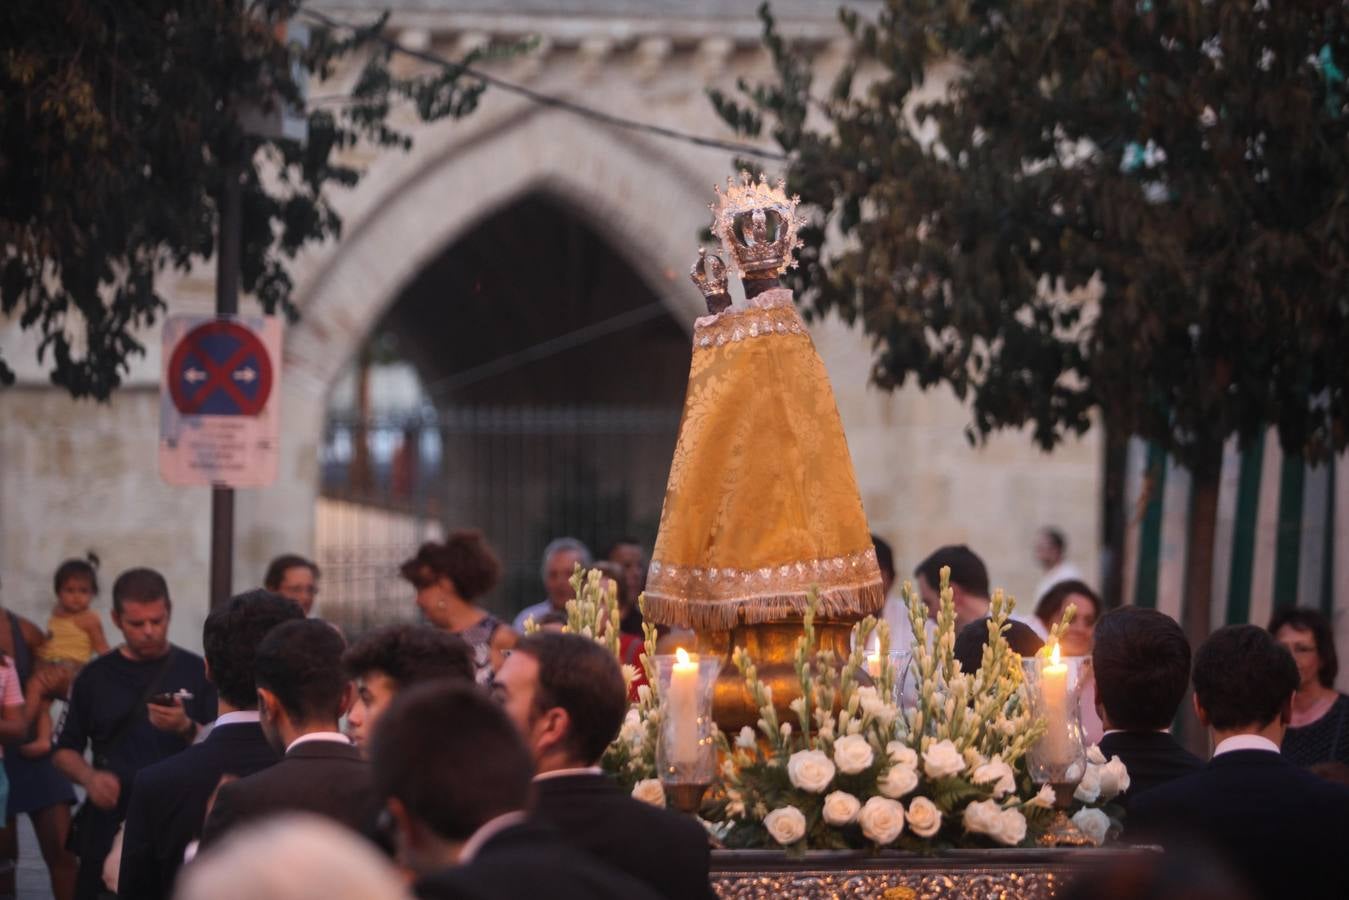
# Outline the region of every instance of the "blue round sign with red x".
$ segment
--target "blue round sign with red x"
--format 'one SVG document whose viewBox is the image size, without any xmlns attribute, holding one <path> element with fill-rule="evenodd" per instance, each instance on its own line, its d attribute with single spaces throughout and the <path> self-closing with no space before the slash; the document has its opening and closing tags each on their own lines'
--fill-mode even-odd
<svg viewBox="0 0 1349 900">
<path fill-rule="evenodd" d="M 168 368 L 170 396 L 176 409 L 183 415 L 256 416 L 263 410 L 270 395 L 273 381 L 272 363 L 261 340 L 253 331 L 232 321 L 220 320 L 200 325 L 188 332 L 174 348 Z"/>
</svg>

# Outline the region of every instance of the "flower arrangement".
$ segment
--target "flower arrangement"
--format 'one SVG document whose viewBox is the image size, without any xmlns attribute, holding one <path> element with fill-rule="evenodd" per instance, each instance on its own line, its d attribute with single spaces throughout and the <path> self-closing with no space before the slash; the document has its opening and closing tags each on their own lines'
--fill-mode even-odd
<svg viewBox="0 0 1349 900">
<path fill-rule="evenodd" d="M 929 646 L 923 631 L 928 610 L 909 583 L 903 589 L 915 640 L 910 670 L 916 683 L 916 704 L 907 710 L 897 703 L 899 674 L 889 654 L 889 626 L 870 617 L 854 626 L 851 654 L 842 661 L 818 646 L 814 625 L 817 600 L 812 597 L 794 659 L 802 694 L 790 703 L 791 718 L 780 722 L 769 686 L 759 679 L 753 659 L 740 647 L 732 656 L 761 714 L 756 726 L 732 736 L 716 733 L 721 774 L 700 814 L 730 848 L 895 849 L 925 852 L 947 848 L 1033 846 L 1054 819 L 1056 793 L 1051 785 L 1034 785 L 1024 759 L 1045 728 L 1031 714 L 1019 658 L 1002 634 L 1013 604 L 999 591 L 992 597 L 988 639 L 978 672 L 964 673 L 954 656 L 955 614 L 947 569 L 942 571 L 936 633 Z M 645 665 L 650 683 L 641 687 L 620 732 L 603 757 L 602 766 L 637 798 L 663 807 L 667 801 L 654 764 L 662 708 L 654 672 L 656 629 L 647 623 Z M 1096 845 L 1119 833 L 1122 812 L 1112 801 L 1129 786 L 1128 774 L 1118 757 L 1108 761 L 1092 746 L 1072 797 L 1072 824 Z M 578 598 L 569 605 L 567 631 L 588 635 L 617 651 L 618 606 L 614 592 L 595 573 L 573 576 Z M 875 635 L 879 644 L 880 672 L 868 677 L 865 651 Z M 1051 631 L 1051 644 L 1071 620 L 1071 607 Z"/>
</svg>

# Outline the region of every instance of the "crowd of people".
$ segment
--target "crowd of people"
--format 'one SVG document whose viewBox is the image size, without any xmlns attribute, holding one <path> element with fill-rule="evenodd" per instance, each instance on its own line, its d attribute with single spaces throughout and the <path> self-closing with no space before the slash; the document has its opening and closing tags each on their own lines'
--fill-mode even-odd
<svg viewBox="0 0 1349 900">
<path fill-rule="evenodd" d="M 599 769 L 598 761 L 621 727 L 629 700 L 617 658 L 589 638 L 561 633 L 575 565 L 600 568 L 619 596 L 626 655 L 639 653 L 645 550 L 637 541 L 619 541 L 599 563 L 579 541 L 563 537 L 547 545 L 540 574 L 547 597 L 509 624 L 479 605 L 500 579 L 501 565 L 481 532 L 459 531 L 423 547 L 401 567 L 424 623 L 385 627 L 349 640 L 314 614 L 321 573 L 312 561 L 289 554 L 272 562 L 260 588 L 237 595 L 205 619 L 201 656 L 168 642 L 173 603 L 164 577 L 147 567 L 122 571 L 111 586 L 111 619 L 122 640 L 110 650 L 92 604 L 98 594 L 97 560 L 68 560 L 56 570 L 52 613 L 45 630 L 9 611 L 0 626 L 0 735 L 8 784 L 4 853 L 13 860 L 16 816 L 30 816 L 57 898 L 362 897 L 533 897 L 543 888 L 556 897 L 711 897 L 709 837 L 695 820 L 637 802 Z M 1077 613 L 1061 639 L 1065 653 L 1092 658 L 1086 729 L 1107 757 L 1120 756 L 1128 770 L 1126 839 L 1209 855 L 1252 896 L 1347 896 L 1349 883 L 1333 852 L 1349 821 L 1349 698 L 1334 689 L 1338 666 L 1330 623 L 1313 609 L 1281 609 L 1266 629 L 1228 625 L 1193 651 L 1177 623 L 1155 609 L 1106 609 L 1091 588 L 1062 564 L 1064 542 L 1047 531 L 1062 577 L 1045 582 L 1030 616 L 1010 623 L 1007 638 L 1023 656 L 1036 652 L 1069 603 Z M 948 567 L 958 629 L 955 651 L 966 671 L 979 666 L 990 607 L 988 569 L 968 546 L 947 546 L 930 553 L 912 572 L 933 624 L 939 610 L 939 571 Z M 1169 732 L 1190 687 L 1196 716 L 1213 734 L 1214 750 L 1208 763 L 1184 748 Z M 899 647 L 913 638 L 906 609 L 891 595 L 884 612 Z M 879 537 L 874 541 L 888 596 L 897 581 L 892 551 Z M 65 709 L 53 731 L 49 706 L 58 700 Z"/>
</svg>

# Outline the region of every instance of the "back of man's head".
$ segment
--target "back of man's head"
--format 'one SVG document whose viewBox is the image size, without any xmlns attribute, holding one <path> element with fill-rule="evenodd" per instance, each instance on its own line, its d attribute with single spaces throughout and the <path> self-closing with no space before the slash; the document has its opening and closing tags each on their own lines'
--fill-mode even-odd
<svg viewBox="0 0 1349 900">
<path fill-rule="evenodd" d="M 876 555 L 877 564 L 888 593 L 888 588 L 892 585 L 896 577 L 893 558 L 893 551 L 889 543 L 874 533 L 870 535 Z"/>
<path fill-rule="evenodd" d="M 1195 655 L 1193 679 L 1196 698 L 1212 727 L 1220 732 L 1265 727 L 1279 715 L 1299 684 L 1298 670 L 1290 653 L 1265 630 L 1253 625 L 1230 625 L 1217 630 L 1201 645 Z"/>
<path fill-rule="evenodd" d="M 955 638 L 953 653 L 963 672 L 972 674 L 981 668 L 983 652 L 988 642 L 989 617 L 984 617 L 962 627 Z M 1016 620 L 1008 619 L 1003 626 L 1003 635 L 1011 650 L 1024 658 L 1032 657 L 1043 647 L 1044 641 L 1026 624 Z"/>
<path fill-rule="evenodd" d="M 470 685 L 435 680 L 399 692 L 382 717 L 373 737 L 371 757 L 375 787 L 379 798 L 396 798 L 410 815 L 444 841 L 463 841 L 488 821 L 500 815 L 526 808 L 530 799 L 533 762 L 516 729 L 498 704 Z"/>
<path fill-rule="evenodd" d="M 291 721 L 297 724 L 335 722 L 341 716 L 347 682 L 340 663 L 345 644 L 340 634 L 328 622 L 302 619 L 283 623 L 271 630 L 258 646 L 255 658 L 255 678 L 257 687 L 273 693 Z"/>
<path fill-rule="evenodd" d="M 272 629 L 285 622 L 302 619 L 303 614 L 295 603 L 265 590 L 257 589 L 233 596 L 225 606 L 214 611 L 207 617 L 203 630 L 203 647 L 210 677 L 221 699 L 238 709 L 256 708 L 255 657 L 259 644 Z"/>
<path fill-rule="evenodd" d="M 1097 694 L 1111 728 L 1132 731 L 1157 731 L 1170 725 L 1182 700 L 1189 679 L 1191 651 L 1183 631 L 1173 619 L 1158 610 L 1131 606 L 1119 608 L 1106 613 L 1095 624 L 1092 657 Z"/>
<path fill-rule="evenodd" d="M 164 578 L 157 570 L 141 567 L 127 570 L 121 573 L 114 582 L 112 590 L 113 611 L 120 615 L 125 603 L 150 603 L 161 600 L 165 602 L 167 608 L 171 608 L 168 586 Z"/>
<path fill-rule="evenodd" d="M 349 677 L 358 678 L 379 672 L 390 678 L 401 689 L 414 684 L 439 678 L 449 678 L 471 683 L 475 680 L 475 668 L 468 645 L 457 636 L 431 626 L 402 624 L 384 627 L 368 633 L 350 647 L 343 656 L 343 665 Z"/>
<path fill-rule="evenodd" d="M 620 667 L 612 653 L 590 639 L 581 635 L 541 632 L 523 638 L 512 652 L 526 654 L 537 661 L 539 670 L 534 705 L 537 712 L 559 707 L 567 713 L 569 724 L 565 749 L 573 762 L 580 766 L 590 766 L 599 759 L 620 729 L 627 710 L 627 696 Z"/>
<path fill-rule="evenodd" d="M 964 544 L 944 546 L 936 550 L 919 564 L 914 571 L 915 576 L 922 576 L 934 589 L 940 586 L 940 570 L 944 567 L 950 567 L 950 583 L 972 596 L 986 598 L 990 595 L 988 571 L 982 559 Z"/>
</svg>

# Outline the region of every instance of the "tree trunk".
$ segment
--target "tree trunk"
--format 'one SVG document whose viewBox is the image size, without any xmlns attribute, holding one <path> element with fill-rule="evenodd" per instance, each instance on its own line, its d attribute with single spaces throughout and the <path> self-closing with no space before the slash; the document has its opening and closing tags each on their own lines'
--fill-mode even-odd
<svg viewBox="0 0 1349 900">
<path fill-rule="evenodd" d="M 1210 634 L 1212 621 L 1212 599 L 1216 520 L 1223 450 L 1220 445 L 1203 451 L 1192 471 L 1192 496 L 1189 520 L 1183 602 L 1182 626 L 1194 653 Z M 1202 758 L 1207 758 L 1209 747 L 1208 737 L 1194 716 L 1191 706 L 1187 701 L 1182 708 L 1181 732 L 1185 744 Z"/>
</svg>

